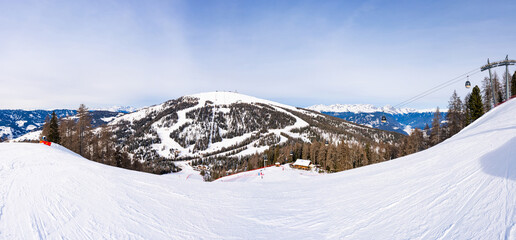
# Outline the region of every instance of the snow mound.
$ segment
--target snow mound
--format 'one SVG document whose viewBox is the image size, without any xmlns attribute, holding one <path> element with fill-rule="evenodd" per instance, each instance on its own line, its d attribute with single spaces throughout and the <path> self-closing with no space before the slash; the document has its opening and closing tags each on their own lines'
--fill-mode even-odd
<svg viewBox="0 0 516 240">
<path fill-rule="evenodd" d="M 35 131 L 29 132 L 17 138 L 10 140 L 10 142 L 17 142 L 32 141 L 36 141 L 40 140 L 40 135 L 41 137 L 42 130 L 39 130 Z"/>
<path fill-rule="evenodd" d="M 50 147 L 39 144 L 17 143 L 0 143 L 0 239 L 215 239 L 502 239 L 516 239 L 516 117 L 516 100 L 512 100 L 494 109 L 453 137 L 430 149 L 398 159 L 334 174 L 301 176 L 295 171 L 266 168 L 263 179 L 226 177 L 217 182 L 207 183 L 188 178 L 185 174 L 171 174 L 160 176 L 114 168 L 89 161 L 57 145 Z"/>
</svg>

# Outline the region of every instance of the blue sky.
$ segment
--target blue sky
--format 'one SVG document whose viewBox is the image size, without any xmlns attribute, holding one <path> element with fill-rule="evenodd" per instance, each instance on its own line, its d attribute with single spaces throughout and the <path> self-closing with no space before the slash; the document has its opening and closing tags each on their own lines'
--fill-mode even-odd
<svg viewBox="0 0 516 240">
<path fill-rule="evenodd" d="M 93 108 L 116 105 L 147 106 L 192 93 L 228 90 L 302 107 L 317 104 L 335 104 L 368 103 L 380 106 L 388 104 L 395 105 L 417 94 L 484 64 L 488 58 L 499 61 L 507 54 L 516 60 L 516 32 L 512 26 L 516 21 L 516 3 L 512 1 L 240 1 L 0 1 L 0 108 L 76 108 L 81 102 Z M 463 97 L 466 93 L 462 82 L 437 92 L 407 106 L 415 108 L 445 107 L 454 89 Z M 487 73 L 480 73 L 471 77 L 472 84 L 478 84 Z"/>
</svg>

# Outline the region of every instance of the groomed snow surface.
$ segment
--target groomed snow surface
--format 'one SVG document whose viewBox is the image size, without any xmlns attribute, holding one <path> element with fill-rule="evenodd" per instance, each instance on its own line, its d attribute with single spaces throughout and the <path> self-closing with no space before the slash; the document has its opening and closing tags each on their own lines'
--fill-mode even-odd
<svg viewBox="0 0 516 240">
<path fill-rule="evenodd" d="M 159 176 L 110 167 L 86 160 L 57 145 L 50 147 L 39 144 L 17 143 L 0 143 L 0 239 L 270 239 L 516 239 L 516 117 L 516 100 L 511 100 L 493 110 L 452 138 L 428 150 L 395 160 L 339 173 L 316 175 L 301 175 L 299 170 L 275 168 L 265 169 L 263 179 L 252 176 L 246 180 L 237 180 L 235 175 L 221 179 L 228 181 L 203 182 L 196 177 L 190 179 L 191 169 L 184 173 Z"/>
</svg>

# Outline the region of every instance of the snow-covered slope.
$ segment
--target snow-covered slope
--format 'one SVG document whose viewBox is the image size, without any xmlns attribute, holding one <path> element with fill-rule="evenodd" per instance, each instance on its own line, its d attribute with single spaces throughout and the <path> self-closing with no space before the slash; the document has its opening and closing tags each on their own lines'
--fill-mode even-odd
<svg viewBox="0 0 516 240">
<path fill-rule="evenodd" d="M 265 171 L 264 181 L 233 182 L 203 182 L 174 174 L 158 176 L 111 167 L 86 160 L 58 146 L 48 147 L 40 144 L 0 143 L 0 239 L 273 239 L 516 239 L 516 117 L 516 100 L 512 100 L 494 109 L 453 137 L 430 149 L 398 159 L 338 173 L 306 177 L 301 175 L 297 178 L 290 174 L 283 176 L 284 171 Z M 275 181 L 265 181 L 269 177 L 274 177 Z"/>
<path fill-rule="evenodd" d="M 362 126 L 338 119 L 331 118 L 323 114 L 233 92 L 209 92 L 185 96 L 137 111 L 115 119 L 109 124 L 115 128 L 115 133 L 120 142 L 135 159 L 160 159 L 196 158 L 214 156 L 237 157 L 263 151 L 270 146 L 283 143 L 290 139 L 294 139 L 298 141 L 308 142 L 312 139 L 330 140 L 334 142 L 346 141 L 363 143 L 368 142 L 377 143 L 394 141 L 400 135 Z M 332 129 L 338 128 L 340 133 Z"/>
<path fill-rule="evenodd" d="M 297 181 L 301 179 L 308 179 L 320 176 L 324 173 L 318 173 L 315 169 L 310 171 L 296 169 L 290 167 L 290 163 L 278 166 L 272 166 L 264 168 L 256 169 L 227 176 L 218 179 L 214 182 L 257 182 L 268 183 L 275 182 L 281 184 L 287 181 Z"/>
</svg>

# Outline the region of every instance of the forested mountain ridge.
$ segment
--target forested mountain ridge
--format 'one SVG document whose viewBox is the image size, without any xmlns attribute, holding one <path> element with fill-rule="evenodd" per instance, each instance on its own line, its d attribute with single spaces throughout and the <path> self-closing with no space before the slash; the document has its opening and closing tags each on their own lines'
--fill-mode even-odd
<svg viewBox="0 0 516 240">
<path fill-rule="evenodd" d="M 393 143 L 400 138 L 401 134 L 380 130 L 359 125 L 309 110 L 294 107 L 233 92 L 210 92 L 181 97 L 116 118 L 108 124 L 113 130 L 119 146 L 123 147 L 134 158 L 143 160 L 157 158 L 164 158 L 174 160 L 221 156 L 230 157 L 239 157 L 262 152 L 272 146 L 281 144 L 290 140 L 299 142 L 324 141 L 335 143 L 345 142 L 366 144 Z"/>
</svg>

